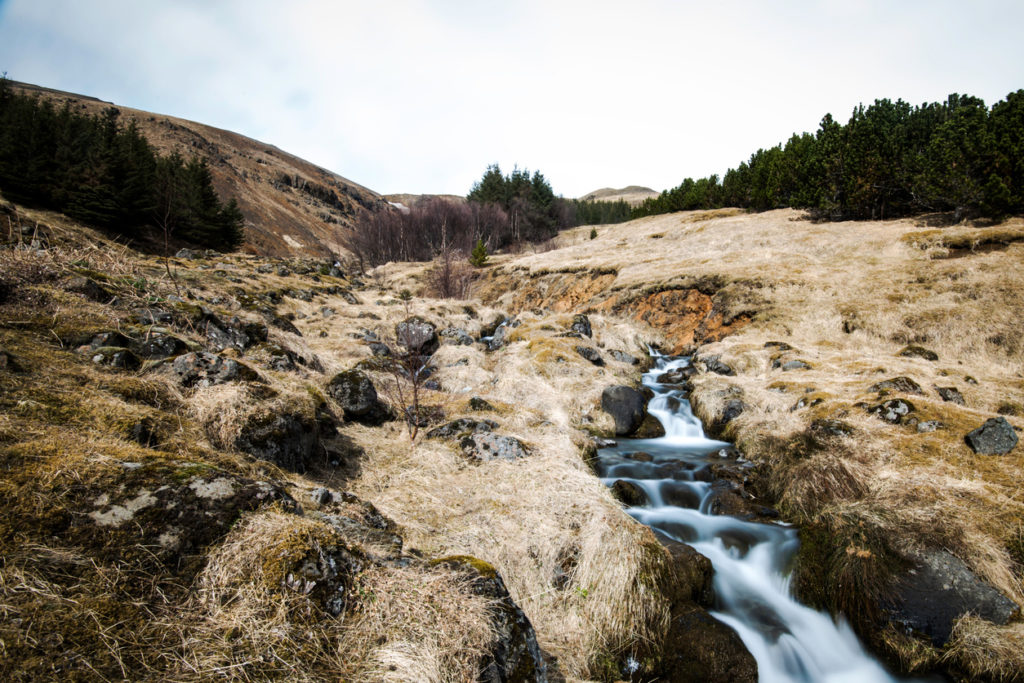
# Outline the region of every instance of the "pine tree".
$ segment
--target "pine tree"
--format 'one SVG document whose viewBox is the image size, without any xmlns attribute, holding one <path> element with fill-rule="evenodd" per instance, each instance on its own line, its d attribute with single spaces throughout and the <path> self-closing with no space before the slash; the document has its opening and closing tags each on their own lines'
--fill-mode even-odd
<svg viewBox="0 0 1024 683">
<path fill-rule="evenodd" d="M 479 268 L 484 266 L 488 260 L 488 255 L 485 244 L 482 239 L 478 239 L 473 249 L 469 258 L 469 263 L 473 266 Z"/>
</svg>

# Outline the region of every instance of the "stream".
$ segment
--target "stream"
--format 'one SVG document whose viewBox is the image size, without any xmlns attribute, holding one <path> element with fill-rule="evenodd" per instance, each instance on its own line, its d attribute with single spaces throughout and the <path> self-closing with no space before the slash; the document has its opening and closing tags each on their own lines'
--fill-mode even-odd
<svg viewBox="0 0 1024 683">
<path fill-rule="evenodd" d="M 731 516 L 710 514 L 713 486 L 699 470 L 714 462 L 725 462 L 720 452 L 731 444 L 707 438 L 684 393 L 677 385 L 659 385 L 656 380 L 661 374 L 686 368 L 690 359 L 655 356 L 655 366 L 643 376 L 643 383 L 655 393 L 647 408 L 665 427 L 665 437 L 642 440 L 619 439 L 616 445 L 598 450 L 598 462 L 603 483 L 610 486 L 621 480 L 637 485 L 644 493 L 649 504 L 626 509 L 632 517 L 673 539 L 690 545 L 713 562 L 715 603 L 711 614 L 735 630 L 757 662 L 760 683 L 814 682 L 887 683 L 897 681 L 863 648 L 847 622 L 799 604 L 790 593 L 788 570 L 799 544 L 797 528 L 783 524 L 750 522 Z"/>
</svg>

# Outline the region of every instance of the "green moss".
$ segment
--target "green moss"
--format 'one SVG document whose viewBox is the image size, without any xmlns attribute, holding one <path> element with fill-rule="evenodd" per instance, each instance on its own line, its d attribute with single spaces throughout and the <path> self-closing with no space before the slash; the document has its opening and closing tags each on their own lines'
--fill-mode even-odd
<svg viewBox="0 0 1024 683">
<path fill-rule="evenodd" d="M 486 578 L 490 579 L 497 577 L 497 570 L 490 563 L 472 556 L 464 555 L 454 555 L 435 559 L 430 562 L 431 566 L 452 563 L 468 566 L 474 569 L 477 573 Z"/>
</svg>

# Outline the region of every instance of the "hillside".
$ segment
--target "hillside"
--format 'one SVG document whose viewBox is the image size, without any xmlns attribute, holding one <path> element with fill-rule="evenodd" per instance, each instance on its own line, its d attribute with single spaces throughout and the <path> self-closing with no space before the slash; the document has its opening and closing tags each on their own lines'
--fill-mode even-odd
<svg viewBox="0 0 1024 683">
<path fill-rule="evenodd" d="M 692 379 L 690 402 L 711 431 L 733 441 L 756 467 L 752 479 L 759 498 L 777 506 L 784 518 L 801 526 L 802 548 L 792 582 L 799 594 L 812 604 L 845 613 L 869 643 L 907 669 L 925 670 L 940 662 L 961 667 L 965 679 L 1021 680 L 1024 630 L 1018 615 L 1024 596 L 1024 509 L 1019 498 L 1023 450 L 1018 444 L 1006 456 L 975 453 L 964 438 L 987 421 L 1005 422 L 1019 433 L 1024 422 L 1024 356 L 1019 322 L 1024 313 L 1024 220 L 934 227 L 925 218 L 880 222 L 813 223 L 792 209 L 757 214 L 720 210 L 678 213 L 642 219 L 601 231 L 595 240 L 582 228 L 561 234 L 557 249 L 502 262 L 479 283 L 476 294 L 489 304 L 517 310 L 585 311 L 655 325 L 673 353 L 694 354 L 703 372 Z M 967 614 L 982 609 L 968 598 L 973 586 L 984 594 L 993 587 L 1016 603 L 1017 617 L 1002 626 Z M 924 617 L 909 606 L 915 590 L 930 604 L 953 605 L 945 615 Z"/>
<path fill-rule="evenodd" d="M 52 100 L 57 108 L 69 103 L 76 111 L 95 115 L 112 106 L 120 110 L 122 122 L 133 118 L 152 145 L 164 154 L 177 150 L 184 156 L 200 155 L 208 160 L 217 191 L 224 197 L 236 197 L 245 219 L 245 252 L 267 256 L 325 257 L 345 254 L 339 234 L 351 227 L 355 212 L 360 209 L 376 210 L 386 205 L 377 194 L 328 170 L 323 169 L 272 146 L 232 132 L 190 121 L 133 109 L 89 97 L 12 81 L 13 88 Z"/>
<path fill-rule="evenodd" d="M 605 202 L 625 201 L 632 206 L 638 206 L 646 199 L 656 197 L 660 194 L 656 191 L 646 187 L 632 185 L 621 189 L 605 188 L 599 189 L 580 197 L 580 201 L 607 201 Z"/>
</svg>

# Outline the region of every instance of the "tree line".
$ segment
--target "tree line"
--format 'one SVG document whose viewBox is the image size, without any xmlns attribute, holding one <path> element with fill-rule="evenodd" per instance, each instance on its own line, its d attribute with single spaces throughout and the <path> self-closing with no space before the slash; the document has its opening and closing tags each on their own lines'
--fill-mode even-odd
<svg viewBox="0 0 1024 683">
<path fill-rule="evenodd" d="M 91 116 L 72 111 L 69 102 L 60 108 L 36 96 L 15 92 L 6 78 L 0 78 L 0 189 L 8 199 L 28 205 L 59 211 L 84 223 L 130 237 L 142 237 L 149 226 L 183 241 L 230 252 L 242 244 L 244 219 L 234 199 L 223 203 L 215 190 L 207 160 L 196 157 L 186 160 L 178 154 L 159 155 L 139 130 L 134 120 L 122 126 L 117 109 L 111 107 L 98 115 Z"/>
<path fill-rule="evenodd" d="M 1024 90 L 1018 90 L 989 108 L 977 97 L 953 94 L 944 101 L 913 106 L 901 100 L 877 99 L 872 105 L 856 107 L 845 126 L 826 114 L 815 134 L 794 134 L 786 143 L 760 150 L 723 176 L 690 179 L 633 209 L 633 217 L 676 211 L 735 206 L 759 211 L 787 207 L 807 209 L 818 219 L 884 219 L 926 212 L 952 212 L 956 221 L 969 217 L 997 217 L 1024 212 Z"/>
</svg>

